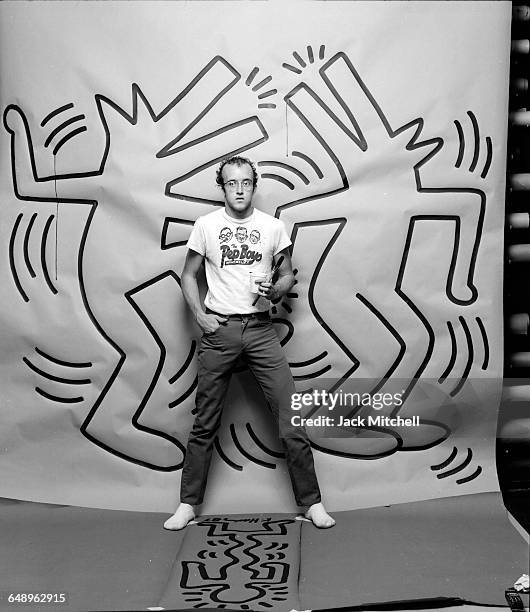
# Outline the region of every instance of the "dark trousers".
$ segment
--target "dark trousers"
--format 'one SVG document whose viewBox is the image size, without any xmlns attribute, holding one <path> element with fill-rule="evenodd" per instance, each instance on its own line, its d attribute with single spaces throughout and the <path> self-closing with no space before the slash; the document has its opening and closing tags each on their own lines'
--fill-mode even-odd
<svg viewBox="0 0 530 612">
<path fill-rule="evenodd" d="M 275 331 L 269 318 L 251 318 L 231 318 L 211 334 L 203 334 L 198 353 L 198 384 L 196 396 L 196 418 L 188 440 L 181 481 L 181 502 L 196 505 L 202 504 L 216 434 L 220 426 L 223 404 L 234 367 L 240 355 L 244 355 L 246 362 L 260 385 L 279 428 L 279 435 L 286 457 L 286 461 L 296 502 L 300 506 L 309 506 L 321 500 L 310 444 L 303 428 L 293 426 L 289 420 L 293 413 L 290 407 L 291 395 L 295 390 L 291 372 Z"/>
</svg>

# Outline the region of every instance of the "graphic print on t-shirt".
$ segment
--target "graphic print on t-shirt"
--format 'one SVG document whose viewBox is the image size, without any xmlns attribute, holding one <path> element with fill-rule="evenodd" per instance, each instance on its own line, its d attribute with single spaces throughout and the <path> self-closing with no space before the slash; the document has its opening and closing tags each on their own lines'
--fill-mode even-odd
<svg viewBox="0 0 530 612">
<path fill-rule="evenodd" d="M 251 265 L 256 262 L 260 262 L 262 258 L 262 252 L 258 250 L 255 245 L 259 245 L 260 241 L 260 232 L 256 229 L 251 229 L 250 233 L 245 226 L 238 226 L 233 233 L 229 227 L 223 227 L 219 235 L 219 241 L 221 253 L 221 261 L 220 268 L 230 265 Z M 226 244 L 231 241 L 233 237 L 237 241 Z M 248 240 L 254 246 L 251 250 Z"/>
<path fill-rule="evenodd" d="M 232 230 L 228 227 L 224 227 L 221 231 L 219 237 L 220 244 L 221 243 L 229 241 L 232 238 L 233 234 Z"/>
</svg>

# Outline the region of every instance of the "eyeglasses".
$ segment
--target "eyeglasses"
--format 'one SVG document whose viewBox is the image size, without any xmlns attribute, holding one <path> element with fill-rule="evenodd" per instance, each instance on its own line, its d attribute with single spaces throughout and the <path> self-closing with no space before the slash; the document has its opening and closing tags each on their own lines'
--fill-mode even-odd
<svg viewBox="0 0 530 612">
<path fill-rule="evenodd" d="M 224 185 L 226 187 L 230 190 L 236 190 L 240 184 L 243 190 L 250 190 L 253 186 L 253 181 L 249 179 L 245 179 L 241 181 L 234 180 L 230 180 L 225 182 Z"/>
</svg>

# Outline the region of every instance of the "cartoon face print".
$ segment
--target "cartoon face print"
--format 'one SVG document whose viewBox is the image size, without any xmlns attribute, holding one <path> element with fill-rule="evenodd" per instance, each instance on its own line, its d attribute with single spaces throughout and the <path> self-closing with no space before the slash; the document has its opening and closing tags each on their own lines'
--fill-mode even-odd
<svg viewBox="0 0 530 612">
<path fill-rule="evenodd" d="M 224 227 L 221 231 L 219 237 L 220 244 L 229 241 L 232 237 L 233 234 L 231 229 L 228 227 Z"/>
<path fill-rule="evenodd" d="M 260 239 L 260 234 L 258 230 L 252 230 L 249 237 L 251 243 L 254 244 L 258 243 Z"/>
<path fill-rule="evenodd" d="M 240 243 L 244 242 L 247 238 L 247 229 L 244 227 L 237 227 L 235 234 L 236 238 Z"/>
</svg>

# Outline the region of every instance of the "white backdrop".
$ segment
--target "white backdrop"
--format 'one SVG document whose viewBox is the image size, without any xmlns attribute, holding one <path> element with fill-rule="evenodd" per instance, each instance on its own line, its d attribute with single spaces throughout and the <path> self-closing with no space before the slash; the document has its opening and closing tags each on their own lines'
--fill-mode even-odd
<svg viewBox="0 0 530 612">
<path fill-rule="evenodd" d="M 496 489 L 494 438 L 502 372 L 502 265 L 510 11 L 509 2 L 152 2 L 3 2 L 0 14 L 2 257 L 0 464 L 0 496 L 109 508 L 171 510 L 176 502 L 184 448 L 193 417 L 197 331 L 186 309 L 179 284 L 187 237 L 195 219 L 221 205 L 214 179 L 218 160 L 235 151 L 255 159 L 260 175 L 256 206 L 283 219 L 294 242 L 293 257 L 298 282 L 292 296 L 275 305 L 273 314 L 300 392 L 309 388 L 373 390 L 397 387 L 405 392 L 401 416 L 420 415 L 422 427 L 366 431 L 352 438 L 313 438 L 316 466 L 328 507 L 344 509 Z M 294 503 L 274 432 L 258 389 L 247 371 L 234 376 L 219 437 L 204 512 L 292 510 Z"/>
</svg>

